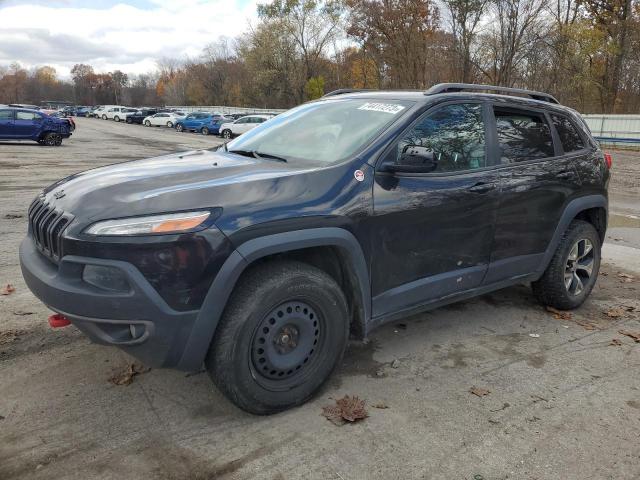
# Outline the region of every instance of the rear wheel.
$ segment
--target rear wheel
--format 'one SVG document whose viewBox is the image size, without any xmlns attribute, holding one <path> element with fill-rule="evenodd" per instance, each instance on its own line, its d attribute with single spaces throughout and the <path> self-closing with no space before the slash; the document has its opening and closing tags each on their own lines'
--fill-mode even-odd
<svg viewBox="0 0 640 480">
<path fill-rule="evenodd" d="M 128 124 L 132 124 L 133 122 L 133 120 L 131 118 L 127 117 L 126 119 L 126 123 Z"/>
<path fill-rule="evenodd" d="M 148 120 L 147 119 L 144 123 L 145 126 L 149 127 L 151 126 L 151 122 Z"/>
<path fill-rule="evenodd" d="M 209 135 L 210 131 L 209 131 L 208 127 L 203 127 L 201 130 L 202 135 Z"/>
<path fill-rule="evenodd" d="M 116 115 L 115 117 L 114 115 L 114 121 L 119 123 L 120 121 L 120 117 Z"/>
<path fill-rule="evenodd" d="M 232 134 L 231 130 L 227 129 L 225 129 L 222 133 L 223 138 L 227 139 L 231 139 L 232 138 Z"/>
<path fill-rule="evenodd" d="M 103 113 L 102 118 L 103 120 L 107 120 L 107 116 L 104 114 Z"/>
<path fill-rule="evenodd" d="M 174 125 L 173 122 L 169 121 L 166 124 L 166 126 L 169 128 L 173 128 Z"/>
<path fill-rule="evenodd" d="M 596 282 L 598 275 L 601 257 L 601 241 L 598 233 L 592 224 L 579 220 L 574 220 L 568 227 L 559 244 L 556 251 L 542 277 L 537 281 L 532 283 L 533 292 L 542 303 L 560 309 L 570 309 L 577 308 L 585 301 Z"/>
<path fill-rule="evenodd" d="M 318 390 L 341 360 L 347 343 L 349 322 L 347 304 L 343 293 L 334 279 L 321 270 L 303 263 L 290 261 L 279 261 L 255 267 L 241 279 L 230 299 L 219 325 L 205 362 L 209 374 L 220 390 L 241 409 L 256 414 L 271 414 L 304 403 Z"/>
<path fill-rule="evenodd" d="M 179 124 L 176 125 L 176 130 L 179 132 L 183 132 L 184 130 L 184 129 L 183 125 L 179 123 Z"/>
</svg>

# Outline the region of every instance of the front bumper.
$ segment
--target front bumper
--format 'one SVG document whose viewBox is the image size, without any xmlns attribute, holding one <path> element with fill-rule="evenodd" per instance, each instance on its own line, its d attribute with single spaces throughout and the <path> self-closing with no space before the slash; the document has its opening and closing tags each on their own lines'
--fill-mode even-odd
<svg viewBox="0 0 640 480">
<path fill-rule="evenodd" d="M 31 237 L 26 237 L 20 245 L 20 263 L 25 282 L 35 296 L 53 310 L 64 315 L 95 343 L 117 346 L 151 367 L 170 367 L 181 368 L 180 361 L 197 315 L 199 311 L 176 311 L 170 307 L 147 281 L 137 268 L 127 262 L 70 255 L 64 256 L 57 265 L 42 255 L 37 249 Z M 122 273 L 130 287 L 128 291 L 116 292 L 96 287 L 82 280 L 85 265 L 105 266 L 117 269 Z"/>
</svg>

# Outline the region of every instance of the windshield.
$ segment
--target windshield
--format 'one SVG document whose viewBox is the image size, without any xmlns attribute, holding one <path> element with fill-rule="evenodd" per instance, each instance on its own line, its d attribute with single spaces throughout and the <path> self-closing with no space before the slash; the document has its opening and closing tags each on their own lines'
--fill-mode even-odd
<svg viewBox="0 0 640 480">
<path fill-rule="evenodd" d="M 369 142 L 388 125 L 395 121 L 412 106 L 413 102 L 393 100 L 347 99 L 329 99 L 302 105 L 281 114 L 267 121 L 228 144 L 227 149 L 232 152 L 235 150 L 292 159 L 330 164 L 349 158 Z"/>
</svg>

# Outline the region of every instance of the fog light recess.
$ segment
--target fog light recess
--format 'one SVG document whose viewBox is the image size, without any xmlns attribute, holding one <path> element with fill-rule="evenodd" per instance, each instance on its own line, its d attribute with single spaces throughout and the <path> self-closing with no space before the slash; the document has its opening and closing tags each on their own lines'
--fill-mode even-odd
<svg viewBox="0 0 640 480">
<path fill-rule="evenodd" d="M 83 270 L 82 278 L 84 282 L 101 289 L 116 292 L 127 292 L 130 290 L 130 286 L 123 271 L 115 267 L 96 265 L 86 265 Z"/>
</svg>

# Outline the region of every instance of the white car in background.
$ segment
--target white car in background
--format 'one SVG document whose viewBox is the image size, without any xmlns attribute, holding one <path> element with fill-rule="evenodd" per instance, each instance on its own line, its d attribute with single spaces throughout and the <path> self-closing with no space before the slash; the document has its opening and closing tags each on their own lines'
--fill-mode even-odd
<svg viewBox="0 0 640 480">
<path fill-rule="evenodd" d="M 95 118 L 103 118 L 103 117 L 110 108 L 117 107 L 113 105 L 104 105 L 94 111 L 92 114 Z"/>
<path fill-rule="evenodd" d="M 242 134 L 254 128 L 273 117 L 270 115 L 249 115 L 240 118 L 232 122 L 222 124 L 219 128 L 220 135 L 224 138 L 229 139 Z"/>
<path fill-rule="evenodd" d="M 143 120 L 143 125 L 148 127 L 153 126 L 165 126 L 169 128 L 173 128 L 177 122 L 185 118 L 185 114 L 181 112 L 162 112 L 151 116 L 147 117 Z"/>
<path fill-rule="evenodd" d="M 126 120 L 126 113 L 132 113 L 137 110 L 132 108 L 126 107 L 116 106 L 108 109 L 101 116 L 102 119 L 109 119 L 113 120 L 117 122 L 124 121 Z"/>
</svg>

